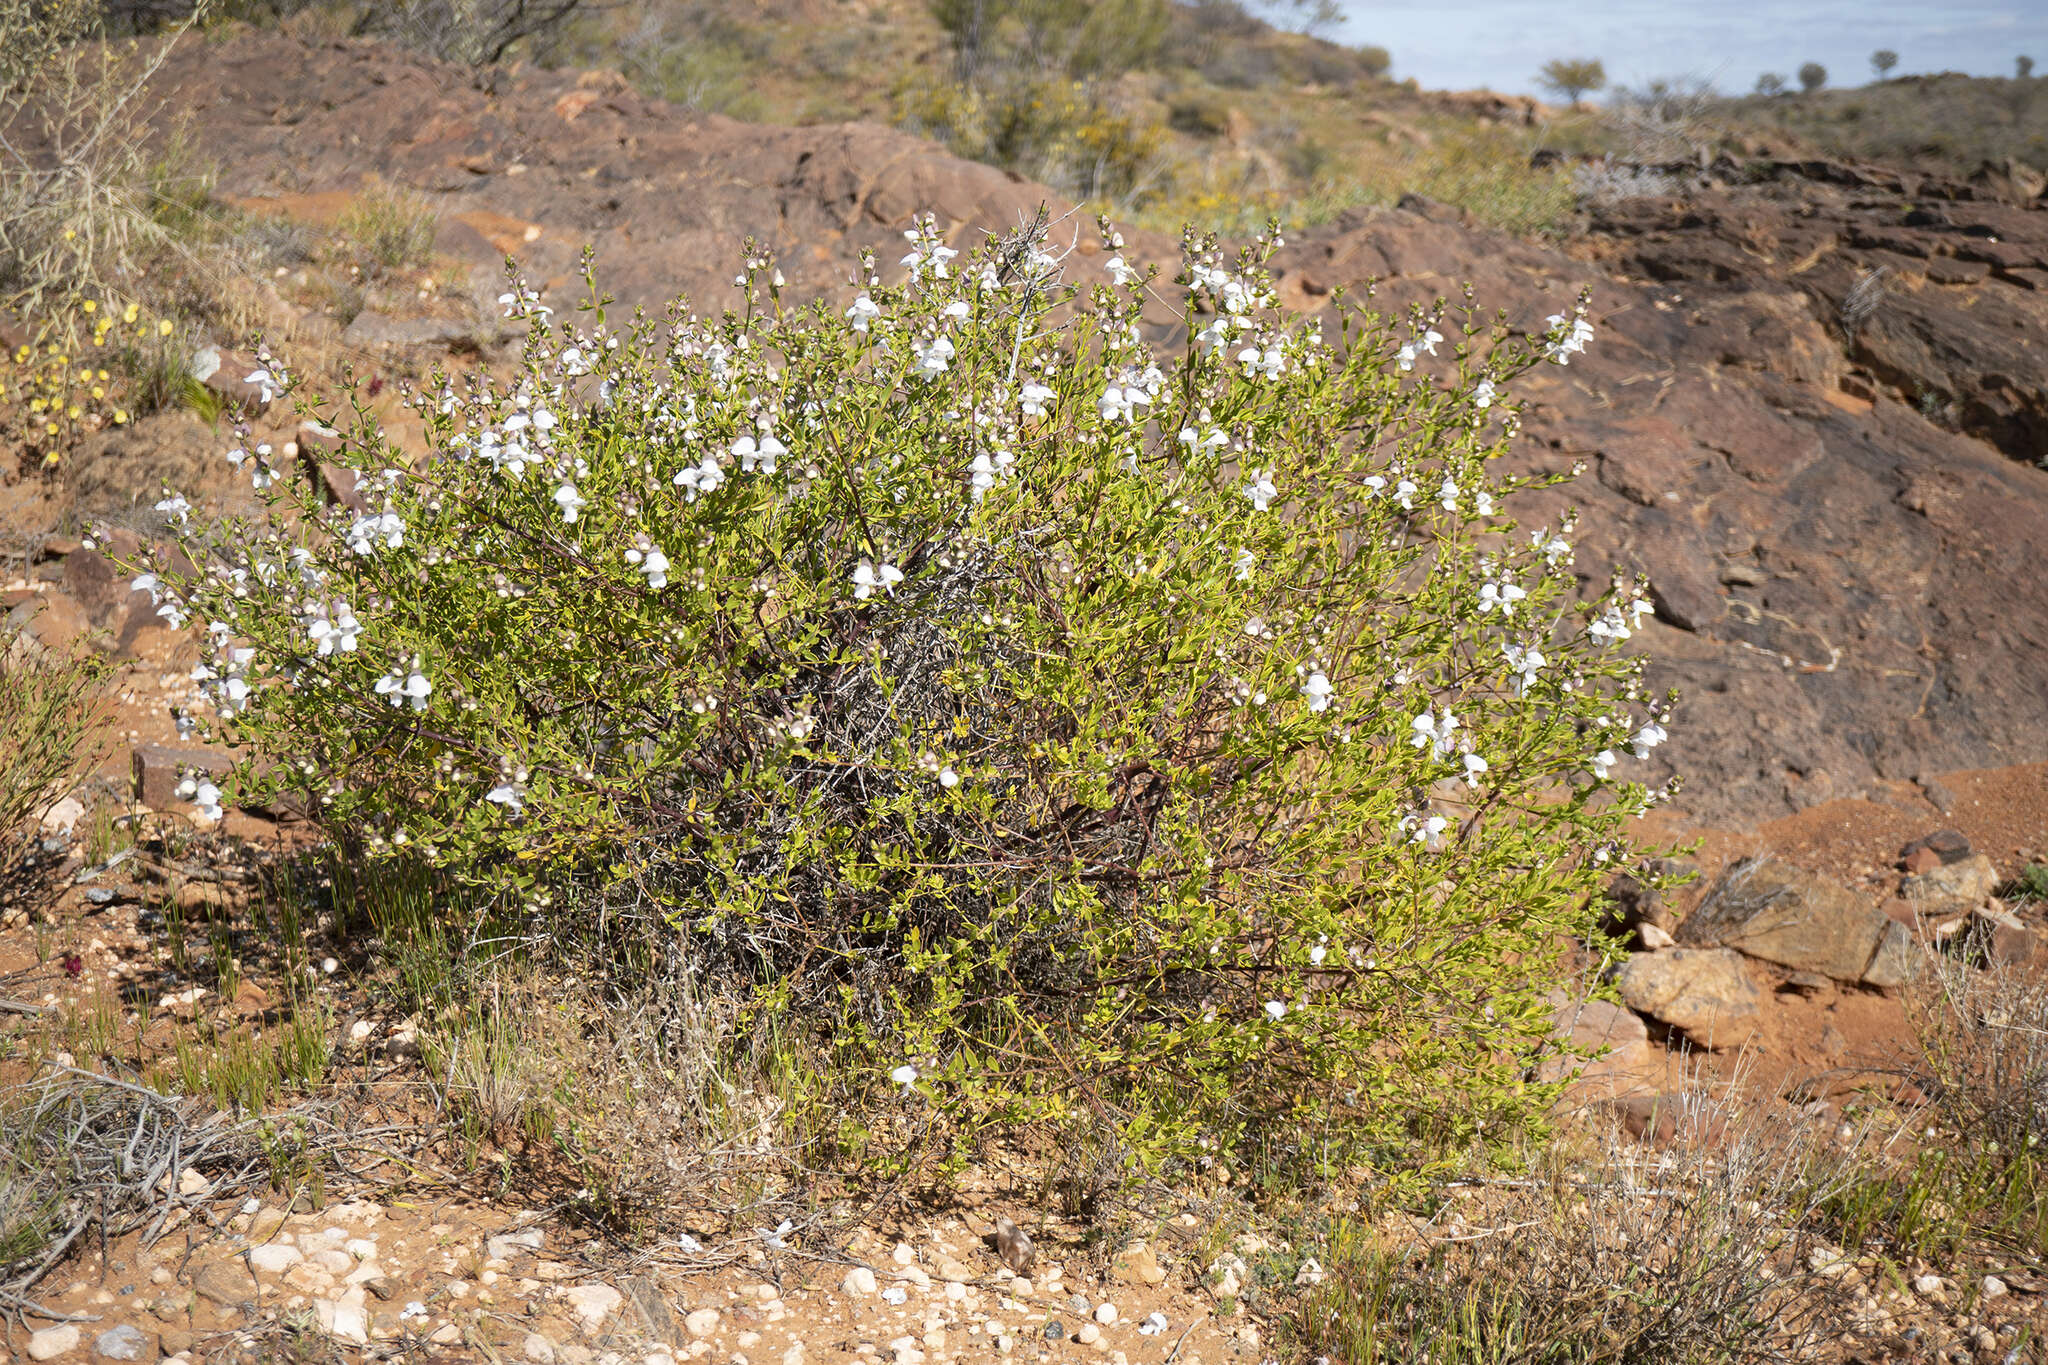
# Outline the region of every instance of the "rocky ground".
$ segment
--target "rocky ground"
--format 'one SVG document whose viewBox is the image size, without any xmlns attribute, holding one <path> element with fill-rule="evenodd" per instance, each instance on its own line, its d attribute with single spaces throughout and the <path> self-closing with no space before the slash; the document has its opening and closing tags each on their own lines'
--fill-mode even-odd
<svg viewBox="0 0 2048 1365">
<path fill-rule="evenodd" d="M 1559 250 L 1476 231 L 1436 204 L 1354 214 L 1288 245 L 1274 264 L 1286 299 L 1305 314 L 1324 308 L 1334 287 L 1375 280 L 1389 306 L 1458 290 L 1530 327 L 1590 286 L 1600 339 L 1585 357 L 1532 379 L 1524 468 L 1588 462 L 1579 566 L 1596 583 L 1611 562 L 1648 573 L 1658 617 L 1639 641 L 1687 698 L 1666 753 L 1690 786 L 1663 833 L 1701 839 L 1691 891 L 1631 905 L 1618 1008 L 1560 993 L 1560 1033 L 1609 1050 L 1574 1091 L 1573 1105 L 1653 1145 L 1684 1144 L 1685 1094 L 1736 1081 L 1844 1123 L 1873 1101 L 1911 1110 L 1916 1098 L 1902 981 L 1933 952 L 2031 971 L 2045 907 L 2012 889 L 2048 846 L 2048 597 L 2038 586 L 2048 542 L 2047 218 L 2038 184 L 1956 184 L 1818 162 L 1660 170 L 1655 192 L 1594 203 L 1584 236 Z M 992 1196 L 861 1237 L 752 1230 L 630 1255 L 458 1182 L 430 1198 L 266 1196 L 194 1170 L 171 1236 L 82 1249 L 41 1287 L 42 1306 L 77 1319 L 13 1336 L 9 1349 L 42 1360 L 311 1356 L 717 1362 L 1008 1357 L 1136 1362 L 1262 1361 L 1271 1350 L 1235 1293 L 1246 1249 L 1194 1206 L 1118 1248 L 1083 1247 L 1079 1231 Z M 581 247 L 596 244 L 605 284 L 629 303 L 724 303 L 736 244 L 751 234 L 776 251 L 798 297 L 834 293 L 865 246 L 887 251 L 912 211 L 931 209 L 960 238 L 1028 216 L 1047 192 L 876 126 L 759 129 L 646 101 L 609 77 L 514 71 L 485 93 L 467 75 L 382 48 L 248 35 L 182 48 L 160 91 L 222 159 L 221 194 L 251 213 L 319 227 L 379 185 L 416 191 L 436 216 L 438 264 L 421 279 L 385 283 L 339 313 L 317 265 L 281 265 L 265 287 L 266 331 L 332 368 L 348 362 L 403 440 L 392 383 L 437 362 L 486 363 L 501 353 L 493 300 L 507 252 L 559 302 L 573 297 Z M 128 589 L 120 564 L 147 534 L 158 482 L 225 497 L 219 434 L 180 410 L 104 441 L 55 480 L 23 475 L 0 490 L 20 556 L 0 565 L 0 609 L 43 647 L 98 649 L 119 668 L 114 742 L 100 782 L 45 829 L 65 893 L 48 919 L 0 925 L 0 998 L 41 1010 L 105 983 L 161 1038 L 199 1017 L 265 1018 L 262 990 L 222 1000 L 171 968 L 146 904 L 212 896 L 217 873 L 88 865 L 99 821 L 187 813 L 174 791 L 181 769 L 211 761 L 180 746 L 174 714 L 194 700 L 186 650 Z M 2045 1313 L 2038 1266 L 1916 1266 L 1894 1274 L 1842 1259 L 1864 1290 L 1868 1330 L 1843 1358 L 2001 1360 Z M 346 966 L 331 978 L 336 1054 L 372 1090 L 402 1072 L 407 1025 L 350 990 Z M 1039 1262 L 1016 1278 L 985 1239 L 1005 1212 L 1040 1234 Z M 266 409 L 254 436 L 316 455 L 323 433 Z M 224 834 L 261 844 L 299 837 L 261 813 L 231 812 Z M 59 532 L 89 513 L 129 524 L 112 545 L 89 548 Z M 1171 243 L 1133 235 L 1138 252 L 1164 261 Z"/>
</svg>

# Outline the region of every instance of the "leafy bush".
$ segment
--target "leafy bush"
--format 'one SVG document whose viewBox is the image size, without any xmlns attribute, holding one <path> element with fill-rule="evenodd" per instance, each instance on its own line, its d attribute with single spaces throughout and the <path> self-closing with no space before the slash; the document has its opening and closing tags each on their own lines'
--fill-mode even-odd
<svg viewBox="0 0 2048 1365">
<path fill-rule="evenodd" d="M 1044 222 L 958 262 L 928 221 L 911 233 L 908 282 L 886 287 L 870 259 L 851 307 L 786 305 L 773 261 L 749 256 L 742 312 L 616 324 L 599 303 L 564 327 L 522 286 L 505 299 L 530 330 L 521 371 L 508 381 L 439 379 L 414 399 L 431 453 L 411 468 L 369 424 L 341 452 L 376 510 L 335 510 L 256 452 L 231 455 L 275 508 L 269 520 L 205 525 L 169 496 L 192 572 L 157 567 L 138 581 L 202 636 L 220 736 L 274 762 L 240 768 L 231 795 L 295 790 L 365 857 L 418 860 L 456 889 L 515 913 L 554 907 L 559 925 L 658 911 L 703 981 L 812 1030 L 838 1057 L 821 1081 L 844 1099 L 847 1149 L 872 1162 L 1001 1130 L 1096 1144 L 1107 1182 L 1167 1163 L 1377 1161 L 1404 1172 L 1426 1146 L 1488 1140 L 1538 1121 L 1552 1092 L 1527 1077 L 1550 1043 L 1549 969 L 1583 933 L 1621 821 L 1658 797 L 1611 770 L 1661 740 L 1666 709 L 1642 694 L 1640 663 L 1614 648 L 1648 605 L 1630 584 L 1581 604 L 1561 527 L 1517 532 L 1499 509 L 1520 481 L 1489 474 L 1518 420 L 1507 389 L 1533 364 L 1565 361 L 1591 336 L 1581 308 L 1529 339 L 1441 307 L 1393 321 L 1345 304 L 1343 346 L 1280 312 L 1255 254 L 1230 263 L 1194 235 L 1172 289 L 1193 321 L 1186 345 L 1156 348 L 1137 324 L 1148 281 L 1117 255 L 1068 283 Z M 903 1093 L 869 1125 L 856 1119 L 887 1077 Z"/>
<path fill-rule="evenodd" d="M 211 176 L 191 155 L 190 144 L 178 138 L 155 144 L 148 137 L 146 87 L 177 34 L 148 50 L 89 41 L 99 34 L 94 6 L 79 0 L 0 0 L 0 304 L 29 313 L 61 308 L 81 298 L 134 297 L 148 266 L 180 248 L 195 205 L 205 203 Z"/>
<path fill-rule="evenodd" d="M 1061 78 L 1019 77 L 1003 81 L 920 83 L 913 76 L 897 86 L 895 102 L 896 122 L 941 140 L 957 154 L 1017 171 L 1078 198 L 1128 203 L 1149 187 L 1160 172 L 1166 128 L 1152 119 L 1120 109 L 1087 83 Z"/>
<path fill-rule="evenodd" d="M 1827 68 L 1816 62 L 1806 62 L 1798 68 L 1797 75 L 1802 91 L 1809 94 L 1814 93 L 1826 85 L 1828 77 Z"/>
<path fill-rule="evenodd" d="M 403 190 L 382 189 L 354 199 L 337 220 L 337 232 L 366 265 L 387 271 L 423 264 L 429 257 L 438 222 L 433 209 L 420 196 Z"/>
<path fill-rule="evenodd" d="M 1231 119 L 1231 105 L 1227 99 L 1213 92 L 1196 91 L 1174 98 L 1169 107 L 1168 123 L 1174 130 L 1202 137 L 1221 137 L 1229 131 Z"/>
<path fill-rule="evenodd" d="M 40 817 L 66 795 L 89 763 L 92 735 L 102 720 L 100 704 L 103 670 L 97 661 L 57 659 L 20 633 L 10 617 L 0 617 L 0 876 L 11 870 L 24 841 L 33 835 Z"/>
<path fill-rule="evenodd" d="M 1479 223 L 1524 236 L 1556 234 L 1570 223 L 1580 204 L 1574 175 L 1555 165 L 1531 165 L 1529 140 L 1513 131 L 1495 128 L 1441 133 L 1424 145 L 1365 144 L 1347 154 L 1323 144 L 1310 160 L 1299 155 L 1310 148 L 1289 149 L 1294 170 L 1322 176 L 1303 190 L 1246 193 L 1238 181 L 1179 183 L 1141 207 L 1136 217 L 1144 225 L 1165 229 L 1184 220 L 1227 236 L 1253 234 L 1265 219 L 1278 215 L 1289 228 L 1317 226 L 1360 204 L 1391 207 L 1410 193 L 1445 203 L 1472 215 Z"/>
</svg>

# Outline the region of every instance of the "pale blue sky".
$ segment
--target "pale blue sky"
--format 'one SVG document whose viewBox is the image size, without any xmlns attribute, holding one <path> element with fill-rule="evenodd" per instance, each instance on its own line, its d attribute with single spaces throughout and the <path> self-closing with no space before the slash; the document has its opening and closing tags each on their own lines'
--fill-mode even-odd
<svg viewBox="0 0 2048 1365">
<path fill-rule="evenodd" d="M 1331 35 L 1339 41 L 1380 44 L 1392 52 L 1394 78 L 1416 77 L 1426 89 L 1487 88 L 1536 94 L 1535 73 L 1551 57 L 1599 57 L 1613 83 L 1634 84 L 1677 76 L 1704 77 L 1729 94 L 1748 92 L 1761 72 L 1778 71 L 1790 81 L 1801 62 L 1817 60 L 1829 69 L 1831 85 L 1859 85 L 1871 79 L 1868 55 L 1877 48 L 1893 48 L 1901 58 L 1894 75 L 1945 70 L 2010 76 L 2015 54 L 2033 55 L 2040 73 L 2048 76 L 2048 0 L 1813 0 L 1792 4 L 1737 0 L 1436 0 L 1431 1 L 1340 0 L 1349 17 L 1345 28 Z"/>
</svg>

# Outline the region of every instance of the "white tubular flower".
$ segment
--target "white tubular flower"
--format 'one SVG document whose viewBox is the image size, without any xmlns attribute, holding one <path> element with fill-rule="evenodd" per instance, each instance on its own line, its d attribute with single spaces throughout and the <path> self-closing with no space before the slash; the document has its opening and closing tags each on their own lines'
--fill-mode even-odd
<svg viewBox="0 0 2048 1365">
<path fill-rule="evenodd" d="M 259 406 L 268 404 L 275 398 L 277 391 L 274 377 L 268 368 L 258 368 L 246 376 L 243 382 L 257 387 L 260 391 L 258 402 Z"/>
<path fill-rule="evenodd" d="M 433 688 L 431 681 L 423 674 L 421 656 L 414 655 L 409 669 L 396 668 L 379 679 L 375 685 L 375 693 L 386 697 L 393 707 L 403 707 L 409 704 L 416 711 L 426 711 Z"/>
<path fill-rule="evenodd" d="M 490 789 L 483 797 L 484 802 L 499 804 L 515 815 L 522 813 L 524 808 L 524 793 L 518 785 L 511 781 L 507 780 Z"/>
<path fill-rule="evenodd" d="M 1506 618 L 1511 618 L 1514 613 L 1515 604 L 1525 599 L 1527 591 L 1509 581 L 1482 584 L 1478 600 L 1480 615 L 1486 615 L 1497 610 Z"/>
<path fill-rule="evenodd" d="M 777 470 L 777 458 L 788 453 L 787 447 L 775 436 L 769 434 L 761 437 L 758 441 L 753 436 L 742 436 L 735 440 L 731 448 L 733 454 L 740 459 L 743 472 L 753 473 L 757 467 L 766 474 L 774 474 Z"/>
<path fill-rule="evenodd" d="M 1455 748 L 1454 734 L 1461 724 L 1447 708 L 1439 718 L 1432 710 L 1426 710 L 1411 719 L 1411 746 L 1419 749 L 1427 746 L 1435 759 L 1446 758 Z"/>
<path fill-rule="evenodd" d="M 221 801 L 221 793 L 216 783 L 202 778 L 186 777 L 177 785 L 176 794 L 194 803 L 201 817 L 209 823 L 220 822 L 224 813 Z"/>
<path fill-rule="evenodd" d="M 1587 634 L 1594 639 L 1610 643 L 1619 643 L 1632 637 L 1633 632 L 1619 607 L 1609 606 L 1602 615 L 1587 626 Z"/>
<path fill-rule="evenodd" d="M 1220 349 L 1230 341 L 1233 329 L 1229 319 L 1219 315 L 1198 332 L 1196 338 L 1206 352 L 1213 353 Z"/>
<path fill-rule="evenodd" d="M 1413 510 L 1413 499 L 1420 491 L 1419 486 L 1410 479 L 1402 478 L 1396 485 L 1393 496 L 1398 505 L 1404 510 Z"/>
<path fill-rule="evenodd" d="M 344 600 L 330 606 L 325 603 L 314 604 L 308 611 L 308 633 L 315 646 L 317 655 L 327 657 L 337 652 L 348 653 L 356 650 L 361 627 L 348 602 Z"/>
<path fill-rule="evenodd" d="M 1112 384 L 1107 387 L 1099 402 L 1099 412 L 1104 422 L 1119 420 L 1128 423 L 1134 419 L 1136 407 L 1150 405 L 1152 396 L 1143 387 L 1127 383 L 1122 385 Z"/>
<path fill-rule="evenodd" d="M 345 538 L 350 549 L 360 557 L 374 554 L 380 541 L 385 548 L 397 548 L 403 545 L 404 522 L 396 513 L 388 512 L 359 516 L 348 530 Z"/>
<path fill-rule="evenodd" d="M 997 451 L 992 454 L 985 452 L 977 453 L 969 465 L 970 484 L 972 500 L 978 503 L 1015 462 L 1015 457 L 1007 451 Z"/>
<path fill-rule="evenodd" d="M 920 280 L 925 269 L 929 268 L 936 279 L 946 279 L 950 272 L 949 262 L 958 255 L 958 251 L 934 242 L 927 242 L 915 231 L 907 231 L 904 236 L 914 244 L 912 250 L 901 259 L 900 263 L 908 268 L 913 280 Z"/>
<path fill-rule="evenodd" d="M 1436 840 L 1450 825 L 1449 818 L 1439 814 L 1424 815 L 1417 813 L 1405 818 L 1400 828 L 1410 833 L 1410 843 L 1429 844 Z"/>
<path fill-rule="evenodd" d="M 953 343 L 946 336 L 939 336 L 917 349 L 917 375 L 928 380 L 935 378 L 947 370 L 956 353 Z"/>
<path fill-rule="evenodd" d="M 955 300 L 942 309 L 942 316 L 957 321 L 964 321 L 971 315 L 970 305 L 964 300 Z"/>
<path fill-rule="evenodd" d="M 1137 1329 L 1140 1335 L 1149 1336 L 1159 1335 L 1168 1330 L 1170 1320 L 1161 1312 L 1155 1311 L 1140 1323 Z"/>
<path fill-rule="evenodd" d="M 1618 759 L 1611 749 L 1604 749 L 1590 759 L 1590 767 L 1593 774 L 1597 779 L 1603 780 L 1607 779 L 1610 769 Z"/>
<path fill-rule="evenodd" d="M 853 330 L 862 333 L 868 333 L 872 323 L 881 317 L 881 309 L 869 296 L 866 292 L 862 292 L 845 312 L 845 316 L 849 321 Z"/>
<path fill-rule="evenodd" d="M 1475 493 L 1474 500 L 1476 516 L 1485 517 L 1492 517 L 1495 512 L 1495 504 L 1493 496 L 1490 491 L 1482 489 Z"/>
<path fill-rule="evenodd" d="M 1307 704 L 1310 711 L 1319 713 L 1328 710 L 1334 695 L 1334 688 L 1327 676 L 1322 670 L 1312 670 L 1303 684 L 1303 691 L 1307 699 Z"/>
<path fill-rule="evenodd" d="M 648 587 L 652 589 L 661 589 L 667 585 L 670 562 L 659 547 L 643 549 L 638 548 L 627 550 L 624 555 L 626 562 L 637 567 L 646 578 Z"/>
<path fill-rule="evenodd" d="M 180 495 L 173 494 L 154 504 L 154 509 L 179 525 L 184 525 L 189 519 L 192 505 Z"/>
<path fill-rule="evenodd" d="M 578 519 L 580 510 L 589 504 L 572 483 L 565 482 L 556 489 L 552 498 L 560 508 L 565 524 L 574 524 Z"/>
<path fill-rule="evenodd" d="M 893 595 L 895 586 L 903 581 L 904 574 L 895 566 L 887 563 L 877 565 L 864 557 L 859 562 L 852 576 L 855 600 L 868 600 L 878 589 Z"/>
<path fill-rule="evenodd" d="M 1139 277 L 1139 272 L 1123 260 L 1122 255 L 1118 254 L 1109 257 L 1104 263 L 1104 269 L 1112 278 L 1116 286 L 1121 287 L 1126 286 Z"/>
<path fill-rule="evenodd" d="M 1524 647 L 1505 643 L 1503 650 L 1510 672 L 1517 676 L 1515 695 L 1525 695 L 1528 689 L 1535 681 L 1539 672 L 1549 661 L 1535 646 Z"/>
<path fill-rule="evenodd" d="M 1240 351 L 1237 358 L 1244 365 L 1247 375 L 1255 378 L 1276 379 L 1284 372 L 1284 355 L 1278 346 L 1257 347 L 1253 346 Z"/>
<path fill-rule="evenodd" d="M 1547 564 L 1554 566 L 1560 562 L 1569 558 L 1573 548 L 1569 541 L 1544 529 L 1539 529 L 1531 533 L 1531 542 L 1541 553 Z"/>
<path fill-rule="evenodd" d="M 1472 396 L 1475 407 L 1481 410 L 1490 409 L 1498 390 L 1492 379 L 1481 379 L 1475 387 Z"/>
<path fill-rule="evenodd" d="M 1453 479 L 1446 477 L 1440 487 L 1438 494 L 1438 502 L 1446 511 L 1458 511 L 1460 490 Z"/>
<path fill-rule="evenodd" d="M 1268 510 L 1272 501 L 1278 497 L 1278 491 L 1270 469 L 1254 469 L 1249 472 L 1249 481 L 1243 488 L 1244 495 L 1252 501 L 1255 510 L 1261 512 Z"/>
<path fill-rule="evenodd" d="M 1594 330 L 1581 314 L 1569 318 L 1561 314 L 1549 315 L 1546 320 L 1555 335 L 1546 349 L 1546 357 L 1560 365 L 1568 365 L 1570 355 L 1583 352 L 1594 335 Z"/>
<path fill-rule="evenodd" d="M 1021 408 L 1024 415 L 1037 417 L 1046 415 L 1047 407 L 1056 397 L 1055 391 L 1045 384 L 1035 381 L 1027 381 L 1023 386 L 1021 392 Z"/>
<path fill-rule="evenodd" d="M 686 490 L 686 500 L 693 503 L 700 496 L 714 491 L 725 482 L 725 472 L 714 454 L 707 453 L 697 465 L 686 467 L 673 478 L 674 485 Z"/>
<path fill-rule="evenodd" d="M 1474 788 L 1480 787 L 1482 777 L 1490 769 L 1487 760 L 1475 753 L 1467 753 L 1462 757 L 1463 779 L 1467 787 Z"/>
<path fill-rule="evenodd" d="M 1408 372 L 1413 370 L 1417 355 L 1415 344 L 1409 343 L 1400 347 L 1396 357 L 1399 370 Z"/>
<path fill-rule="evenodd" d="M 1264 1013 L 1272 1020 L 1277 1022 L 1283 1019 L 1288 1012 L 1287 1007 L 1284 1003 L 1278 1000 L 1268 1000 L 1263 1007 Z"/>
<path fill-rule="evenodd" d="M 1182 429 L 1178 435 L 1179 442 L 1188 449 L 1190 456 L 1201 456 L 1208 452 L 1225 448 L 1229 443 L 1229 437 L 1214 424 L 1207 408 L 1200 413 L 1199 422 L 1209 424 L 1207 432 L 1203 433 L 1197 424 L 1192 424 Z"/>
<path fill-rule="evenodd" d="M 1252 577 L 1257 561 L 1252 552 L 1246 548 L 1240 548 L 1236 551 L 1233 561 L 1233 576 L 1237 581 L 1248 582 Z"/>
<path fill-rule="evenodd" d="M 1647 759 L 1651 751 L 1668 738 L 1668 733 L 1661 725 L 1654 721 L 1648 721 L 1637 731 L 1630 742 L 1636 759 Z"/>
<path fill-rule="evenodd" d="M 890 1074 L 891 1082 L 902 1087 L 906 1098 L 914 1092 L 914 1087 L 918 1079 L 918 1073 L 915 1067 L 905 1064 L 893 1069 Z"/>
</svg>

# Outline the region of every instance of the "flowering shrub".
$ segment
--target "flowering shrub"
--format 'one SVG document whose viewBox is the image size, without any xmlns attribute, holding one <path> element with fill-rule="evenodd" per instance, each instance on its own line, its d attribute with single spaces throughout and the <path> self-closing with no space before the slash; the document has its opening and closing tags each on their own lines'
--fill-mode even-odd
<svg viewBox="0 0 2048 1365">
<path fill-rule="evenodd" d="M 76 300 L 74 315 L 53 321 L 34 342 L 23 342 L 11 351 L 0 351 L 0 443 L 40 459 L 41 467 L 54 468 L 85 438 L 108 427 L 127 424 L 131 416 L 119 397 L 124 384 L 107 366 L 111 364 L 124 375 L 134 372 L 139 351 L 169 335 L 172 325 L 142 319 L 138 305 L 100 307 L 98 300 Z"/>
<path fill-rule="evenodd" d="M 1051 253 L 1043 224 L 963 259 L 926 222 L 912 231 L 900 286 L 867 261 L 849 306 L 785 307 L 772 261 L 747 260 L 743 312 L 614 323 L 596 301 L 571 325 L 518 285 L 503 301 L 529 328 L 522 369 L 510 381 L 437 379 L 415 396 L 430 452 L 410 461 L 365 425 L 342 451 L 371 510 L 324 507 L 267 446 L 228 455 L 276 509 L 266 521 L 205 526 L 169 496 L 193 571 L 154 566 L 136 581 L 203 638 L 219 734 L 272 760 L 240 769 L 229 799 L 294 788 L 369 855 L 414 857 L 498 903 L 572 914 L 625 903 L 659 907 L 705 977 L 821 1022 L 849 1098 L 887 1078 L 901 1092 L 846 1140 L 878 1159 L 933 1131 L 963 1144 L 993 1127 L 1106 1133 L 1125 1171 L 1176 1161 L 1334 1158 L 1510 1129 L 1549 1097 L 1524 1077 L 1548 1037 L 1550 968 L 1589 923 L 1589 894 L 1621 821 L 1656 798 L 1622 774 L 1664 734 L 1635 662 L 1615 649 L 1647 606 L 1629 584 L 1580 604 L 1563 529 L 1518 530 L 1501 512 L 1516 482 L 1489 471 L 1517 423 L 1510 386 L 1532 364 L 1565 363 L 1591 336 L 1581 308 L 1529 339 L 1439 308 L 1390 321 L 1345 304 L 1342 344 L 1277 312 L 1259 248 L 1230 261 L 1193 234 L 1171 285 L 1126 261 L 1106 224 L 1101 264 Z M 1138 311 L 1155 288 L 1183 305 L 1184 338 L 1148 338 Z"/>
</svg>

